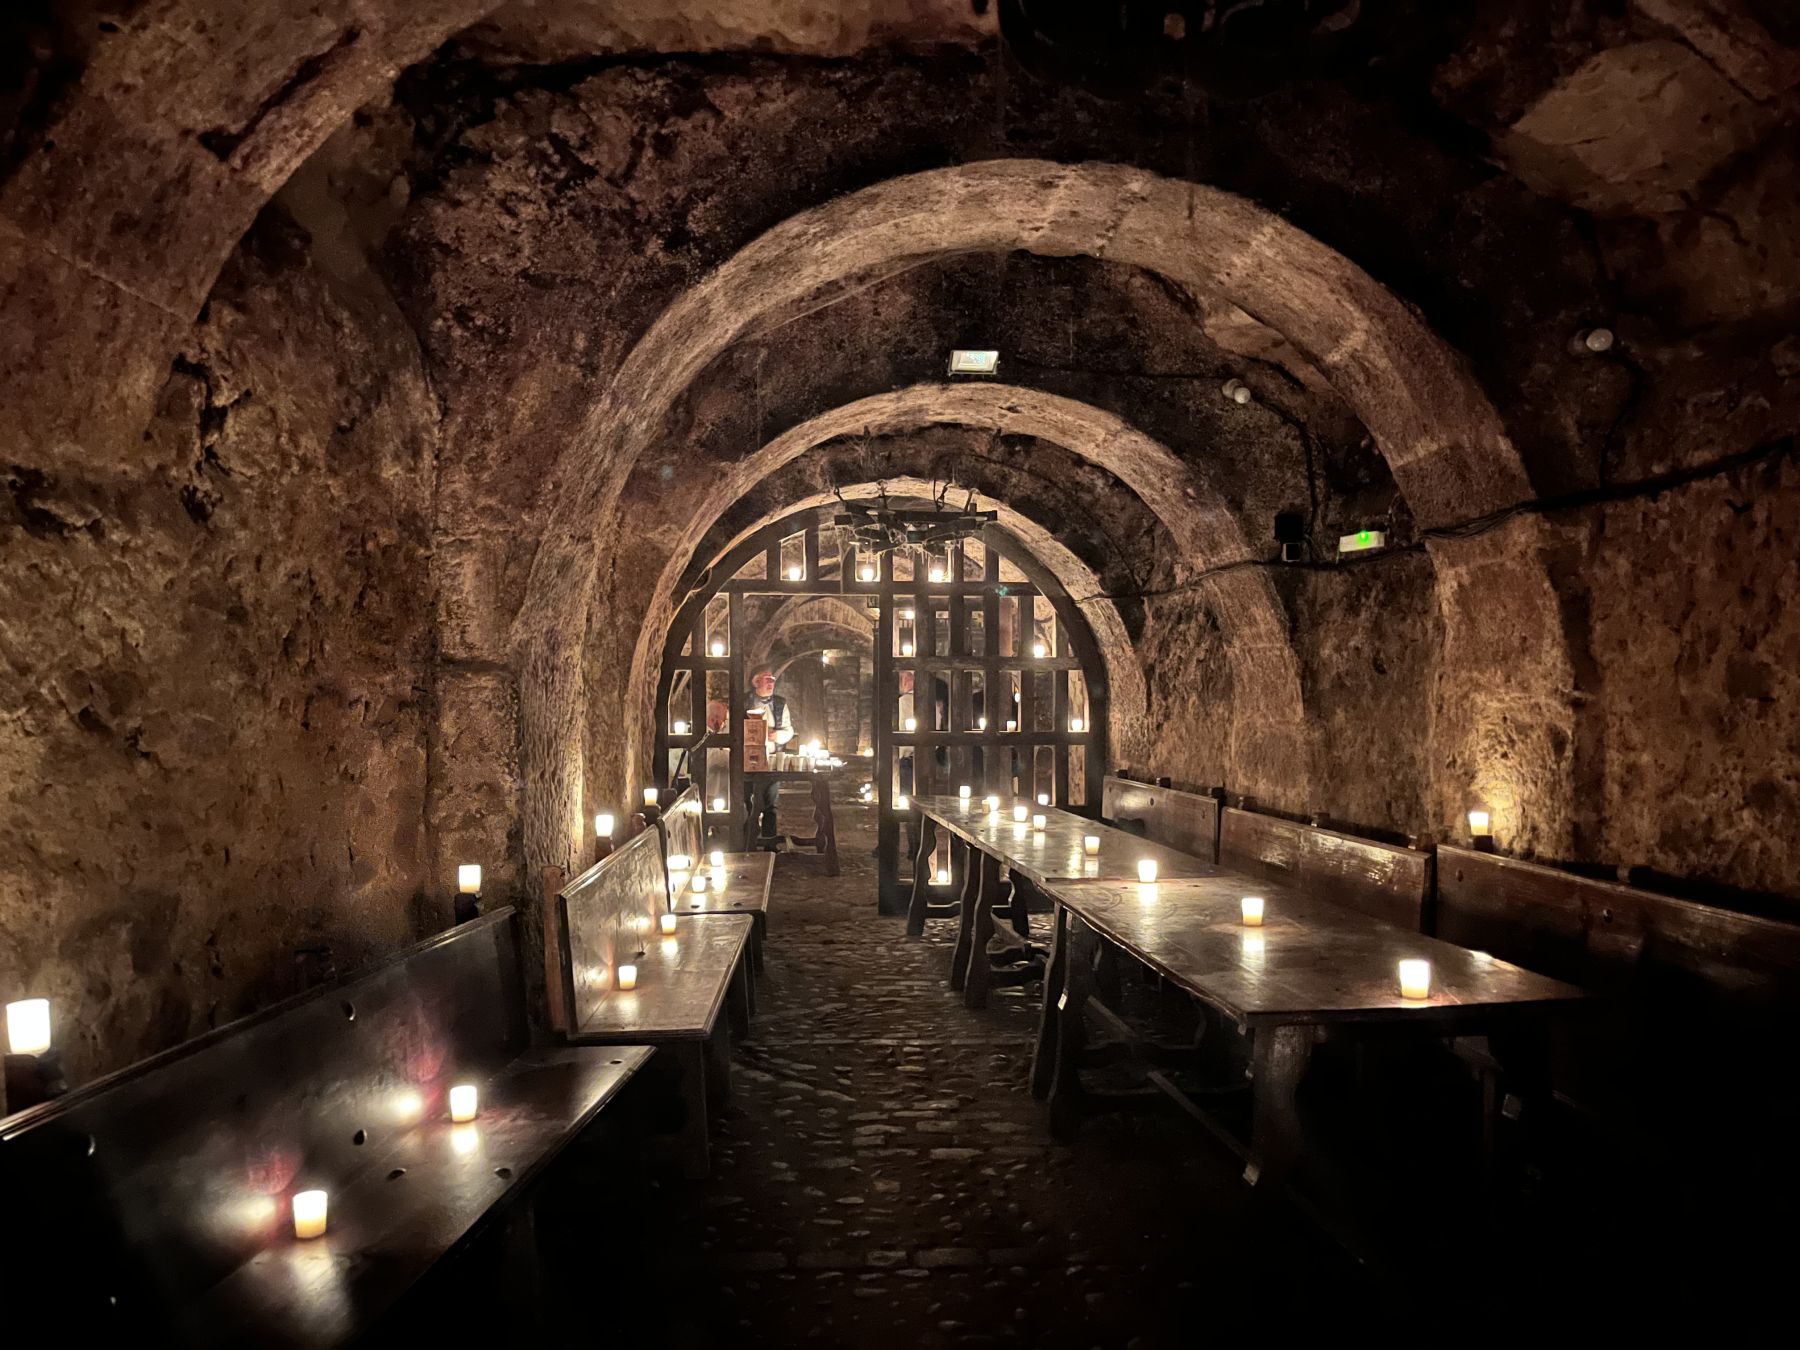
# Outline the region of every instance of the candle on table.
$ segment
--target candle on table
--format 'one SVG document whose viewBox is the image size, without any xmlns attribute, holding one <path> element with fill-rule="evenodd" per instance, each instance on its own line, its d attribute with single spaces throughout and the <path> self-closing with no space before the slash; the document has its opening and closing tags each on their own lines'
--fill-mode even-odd
<svg viewBox="0 0 1800 1350">
<path fill-rule="evenodd" d="M 1084 835 L 1083 844 L 1084 853 L 1090 856 L 1097 855 L 1100 849 L 1101 840 L 1099 836 L 1091 835 Z"/>
<path fill-rule="evenodd" d="M 1408 959 L 1398 962 L 1398 974 L 1401 996 L 1407 999 L 1422 1000 L 1430 998 L 1431 967 L 1427 959 Z"/>
<path fill-rule="evenodd" d="M 716 870 L 724 866 L 725 858 L 725 854 L 723 850 L 716 849 L 709 852 L 709 861 L 712 867 Z"/>
<path fill-rule="evenodd" d="M 1027 807 L 1023 804 L 1016 804 L 1012 810 L 1013 820 L 1017 823 L 1024 823 L 1028 818 L 1030 813 Z"/>
<path fill-rule="evenodd" d="M 5 1006 L 9 1052 L 16 1055 L 37 1055 L 48 1051 L 51 1046 L 51 1022 L 49 1000 L 42 998 L 15 1001 Z"/>
<path fill-rule="evenodd" d="M 1032 816 L 1031 822 L 1034 830 L 1040 832 L 1045 830 L 1047 826 L 1047 815 L 1040 813 Z"/>
<path fill-rule="evenodd" d="M 296 1239 L 312 1239 L 324 1235 L 327 1225 L 328 1199 L 327 1192 L 323 1190 L 309 1190 L 296 1193 L 292 1200 L 292 1214 Z"/>
<path fill-rule="evenodd" d="M 1037 796 L 1037 803 L 1041 806 L 1049 807 L 1050 803 L 1050 795 L 1047 793 L 1039 793 Z"/>
<path fill-rule="evenodd" d="M 476 1118 L 478 1103 L 478 1093 L 476 1085 L 461 1084 L 451 1087 L 449 1094 L 449 1108 L 452 1121 L 463 1124 Z"/>
<path fill-rule="evenodd" d="M 708 887 L 708 877 L 703 874 L 695 874 L 691 881 L 691 890 L 697 894 L 704 894 Z"/>
<path fill-rule="evenodd" d="M 659 920 L 661 932 L 665 935 L 675 934 L 677 927 L 677 916 L 672 913 L 663 913 Z"/>
<path fill-rule="evenodd" d="M 451 1144 L 453 1152 L 460 1157 L 466 1157 L 475 1153 L 479 1147 L 481 1136 L 479 1128 L 471 1124 L 453 1125 L 451 1132 Z"/>
<path fill-rule="evenodd" d="M 634 964 L 622 964 L 617 969 L 616 987 L 621 991 L 631 991 L 636 989 L 638 973 L 637 968 Z"/>
<path fill-rule="evenodd" d="M 668 859 L 669 870 L 686 872 L 692 869 L 693 861 L 689 855 L 681 854 L 671 854 Z"/>
<path fill-rule="evenodd" d="M 1241 911 L 1243 923 L 1248 926 L 1261 926 L 1263 922 L 1265 905 L 1264 897 L 1258 896 L 1246 896 L 1241 898 Z"/>
<path fill-rule="evenodd" d="M 972 788 L 968 785 L 960 785 L 958 791 L 959 799 L 966 803 L 969 801 L 972 795 Z"/>
<path fill-rule="evenodd" d="M 460 892 L 464 894 L 476 894 L 480 892 L 482 870 L 480 865 L 464 864 L 458 866 L 458 887 Z"/>
<path fill-rule="evenodd" d="M 1137 866 L 1137 873 L 1139 881 L 1145 883 L 1152 883 L 1157 880 L 1158 870 L 1158 865 L 1156 860 L 1152 858 L 1139 859 Z"/>
</svg>

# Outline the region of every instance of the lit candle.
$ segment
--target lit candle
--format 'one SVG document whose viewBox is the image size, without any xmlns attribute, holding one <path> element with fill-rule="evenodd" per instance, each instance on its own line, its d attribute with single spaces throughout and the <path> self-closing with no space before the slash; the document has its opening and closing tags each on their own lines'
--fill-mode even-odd
<svg viewBox="0 0 1800 1350">
<path fill-rule="evenodd" d="M 723 850 L 714 849 L 709 853 L 709 863 L 715 869 L 719 869 L 724 866 L 725 858 L 725 854 Z"/>
<path fill-rule="evenodd" d="M 724 813 L 727 809 L 727 802 L 726 798 L 721 796 L 713 798 L 712 809 L 714 813 Z"/>
<path fill-rule="evenodd" d="M 900 619 L 907 621 L 912 621 L 915 617 L 915 611 L 911 608 L 907 608 L 900 611 Z"/>
<path fill-rule="evenodd" d="M 943 568 L 938 566 L 933 566 L 930 570 L 930 580 L 935 583 L 944 581 L 945 576 Z"/>
<path fill-rule="evenodd" d="M 998 814 L 1000 806 L 1000 798 L 996 795 L 989 795 L 983 799 L 986 807 L 990 814 Z"/>
<path fill-rule="evenodd" d="M 708 877 L 703 874 L 695 874 L 691 881 L 691 889 L 696 894 L 704 894 L 708 888 Z"/>
<path fill-rule="evenodd" d="M 788 567 L 787 576 L 790 581 L 797 582 L 803 579 L 804 573 L 803 568 L 798 565 Z"/>
<path fill-rule="evenodd" d="M 914 654 L 914 645 L 909 642 L 901 644 L 900 655 L 904 658 L 911 658 Z"/>
<path fill-rule="evenodd" d="M 1032 651 L 1033 658 L 1041 659 L 1045 657 L 1047 653 L 1047 646 L 1043 643 L 1039 642 L 1033 644 Z"/>
<path fill-rule="evenodd" d="M 668 859 L 668 866 L 671 871 L 680 871 L 685 872 L 691 870 L 694 861 L 689 855 L 681 854 L 671 854 Z"/>
<path fill-rule="evenodd" d="M 1008 719 L 1005 724 L 1005 730 L 1008 732 L 1016 732 L 1018 725 L 1016 719 Z"/>
<path fill-rule="evenodd" d="M 688 725 L 686 721 L 682 720 L 676 720 L 672 726 L 672 731 L 675 736 L 685 736 L 688 731 Z"/>
<path fill-rule="evenodd" d="M 656 806 L 659 802 L 659 790 L 654 787 L 648 787 L 643 790 L 643 801 L 646 806 Z"/>
<path fill-rule="evenodd" d="M 675 933 L 677 928 L 677 915 L 670 913 L 665 913 L 660 916 L 660 930 L 665 935 L 671 935 Z"/>
<path fill-rule="evenodd" d="M 980 730 L 985 731 L 987 724 L 987 720 L 985 716 L 977 718 L 977 729 Z"/>
<path fill-rule="evenodd" d="M 1152 883 L 1157 880 L 1158 870 L 1158 865 L 1156 860 L 1152 858 L 1139 859 L 1137 866 L 1137 874 L 1141 883 Z"/>
<path fill-rule="evenodd" d="M 597 837 L 610 839 L 616 827 L 615 816 L 610 813 L 600 813 L 595 816 L 595 830 Z"/>
<path fill-rule="evenodd" d="M 1246 896 L 1241 898 L 1241 911 L 1243 923 L 1248 926 L 1261 926 L 1263 922 L 1265 905 L 1264 897 L 1258 896 Z"/>
<path fill-rule="evenodd" d="M 941 886 L 950 884 L 952 875 L 950 871 L 946 869 L 940 869 L 937 874 L 937 884 Z"/>
<path fill-rule="evenodd" d="M 35 1055 L 49 1051 L 51 1044 L 51 1022 L 49 1000 L 42 998 L 33 998 L 10 1003 L 5 1008 L 9 1051 L 16 1055 Z"/>
<path fill-rule="evenodd" d="M 1047 815 L 1040 813 L 1033 815 L 1031 819 L 1032 826 L 1035 831 L 1044 831 L 1047 826 Z"/>
<path fill-rule="evenodd" d="M 909 717 L 904 720 L 904 730 L 910 733 L 916 731 L 916 718 Z"/>
<path fill-rule="evenodd" d="M 633 964 L 622 964 L 617 969 L 616 987 L 621 991 L 630 991 L 635 990 L 637 983 L 637 967 Z"/>
<path fill-rule="evenodd" d="M 1478 838 L 1489 835 L 1491 831 L 1490 822 L 1490 812 L 1483 810 L 1470 810 L 1467 816 L 1471 836 Z"/>
<path fill-rule="evenodd" d="M 964 802 L 968 802 L 972 795 L 972 788 L 967 784 L 959 786 L 958 793 L 959 798 Z"/>
<path fill-rule="evenodd" d="M 296 1193 L 292 1200 L 292 1213 L 296 1239 L 312 1239 L 324 1235 L 327 1225 L 328 1197 L 324 1190 L 309 1190 Z"/>
<path fill-rule="evenodd" d="M 451 1087 L 449 1094 L 449 1107 L 452 1121 L 460 1123 L 464 1123 L 474 1120 L 477 1114 L 478 1096 L 477 1086 L 469 1084 L 462 1084 Z"/>
<path fill-rule="evenodd" d="M 1037 796 L 1037 803 L 1041 806 L 1049 807 L 1050 803 L 1050 795 L 1047 793 L 1039 793 Z"/>
<path fill-rule="evenodd" d="M 1087 835 L 1083 839 L 1083 845 L 1084 853 L 1089 856 L 1097 855 L 1100 849 L 1101 840 L 1099 836 Z"/>
<path fill-rule="evenodd" d="M 458 866 L 458 884 L 460 892 L 466 894 L 475 894 L 480 892 L 482 870 L 479 865 L 466 864 Z"/>
<path fill-rule="evenodd" d="M 712 657 L 721 658 L 726 655 L 726 644 L 721 640 L 714 639 L 711 643 L 709 648 L 709 652 Z"/>
<path fill-rule="evenodd" d="M 905 811 L 909 809 L 909 799 L 906 794 L 897 794 L 894 799 L 894 808 L 898 811 Z"/>
<path fill-rule="evenodd" d="M 1012 814 L 1013 820 L 1017 823 L 1024 823 L 1028 818 L 1030 813 L 1027 806 L 1023 804 L 1016 804 L 1013 808 Z"/>
<path fill-rule="evenodd" d="M 859 567 L 858 572 L 859 580 L 865 582 L 871 582 L 875 580 L 875 568 L 866 564 Z"/>
<path fill-rule="evenodd" d="M 1078 733 L 1083 731 L 1084 725 L 1083 719 L 1079 717 L 1071 717 L 1069 721 L 1069 729 L 1071 733 Z"/>
<path fill-rule="evenodd" d="M 1418 1001 L 1428 999 L 1430 995 L 1431 968 L 1429 961 L 1422 959 L 1409 959 L 1398 962 L 1398 974 L 1401 997 Z"/>
</svg>

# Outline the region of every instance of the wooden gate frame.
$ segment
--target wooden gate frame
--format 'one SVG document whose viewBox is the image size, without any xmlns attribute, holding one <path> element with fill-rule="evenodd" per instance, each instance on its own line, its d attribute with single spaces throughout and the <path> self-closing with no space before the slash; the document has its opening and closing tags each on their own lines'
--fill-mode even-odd
<svg viewBox="0 0 1800 1350">
<path fill-rule="evenodd" d="M 962 542 L 928 553 L 945 564 L 943 581 L 930 581 L 927 550 L 915 548 L 911 580 L 895 578 L 895 552 L 867 559 L 847 539 L 835 558 L 835 577 L 821 563 L 820 533 L 842 509 L 835 505 L 808 508 L 762 527 L 715 561 L 677 611 L 666 639 L 656 697 L 655 780 L 666 788 L 671 751 L 685 750 L 701 795 L 703 832 L 741 850 L 744 767 L 736 738 L 746 707 L 747 596 L 831 596 L 876 600 L 874 772 L 878 818 L 879 905 L 883 913 L 903 913 L 911 879 L 899 876 L 900 819 L 892 804 L 897 751 L 912 749 L 915 793 L 949 792 L 968 782 L 977 795 L 1011 792 L 999 769 L 1016 747 L 1034 758 L 1038 747 L 1053 746 L 1053 798 L 1060 807 L 1095 815 L 1107 764 L 1108 686 L 1099 648 L 1086 621 L 1062 587 L 1013 534 L 991 522 L 975 536 L 986 552 L 981 576 L 973 576 Z M 729 720 L 721 741 L 730 762 L 730 795 L 725 813 L 716 813 L 706 793 L 705 752 L 722 744 L 706 730 L 706 675 L 715 670 L 727 671 Z M 1055 648 L 1039 659 L 1024 651 L 1021 624 L 1012 654 L 999 653 L 1000 600 L 1016 596 L 1024 607 L 1042 595 L 1056 615 Z M 917 695 L 940 673 L 950 686 L 946 728 L 923 725 L 911 732 L 892 726 L 903 668 L 914 671 L 915 710 L 935 706 Z M 974 728 L 969 685 L 952 672 L 981 673 L 983 692 L 999 689 L 1004 676 L 1020 675 L 1018 730 L 1005 731 L 1005 718 L 988 716 L 985 729 Z M 719 594 L 727 595 L 726 652 L 717 658 L 707 652 L 706 611 Z M 1088 714 L 1081 732 L 1069 730 L 1069 676 L 1078 670 L 1086 680 Z M 677 737 L 669 704 L 675 680 L 684 671 L 689 673 L 688 732 Z M 1044 670 L 1053 673 L 1050 728 L 1038 731 L 1035 682 L 1023 676 Z M 1084 801 L 1070 802 L 1069 750 L 1079 745 L 1084 752 Z M 913 657 L 897 655 L 897 611 L 913 609 Z M 802 578 L 789 580 L 782 568 L 783 543 L 799 536 Z M 968 617 L 978 610 L 983 616 L 983 652 L 970 654 Z M 938 604 L 949 614 L 946 651 L 939 655 Z M 762 576 L 738 576 L 760 553 Z M 1002 580 L 1003 558 L 1026 580 Z M 875 566 L 874 580 L 859 580 L 858 566 Z M 982 750 L 980 782 L 973 768 L 976 749 Z M 948 767 L 938 770 L 935 752 L 944 750 Z"/>
</svg>

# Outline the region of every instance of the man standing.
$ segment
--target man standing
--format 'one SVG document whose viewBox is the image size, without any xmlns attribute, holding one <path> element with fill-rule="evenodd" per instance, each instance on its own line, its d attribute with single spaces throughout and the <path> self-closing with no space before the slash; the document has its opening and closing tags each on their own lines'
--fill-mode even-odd
<svg viewBox="0 0 1800 1350">
<path fill-rule="evenodd" d="M 765 747 L 771 758 L 777 749 L 789 743 L 795 734 L 785 698 L 775 693 L 776 681 L 771 671 L 762 668 L 752 677 L 752 690 L 746 699 L 746 713 L 762 712 L 765 729 Z M 758 815 L 758 836 L 763 839 L 773 839 L 777 833 L 777 809 L 780 781 L 771 775 L 759 787 L 752 778 L 746 780 L 746 812 Z"/>
</svg>

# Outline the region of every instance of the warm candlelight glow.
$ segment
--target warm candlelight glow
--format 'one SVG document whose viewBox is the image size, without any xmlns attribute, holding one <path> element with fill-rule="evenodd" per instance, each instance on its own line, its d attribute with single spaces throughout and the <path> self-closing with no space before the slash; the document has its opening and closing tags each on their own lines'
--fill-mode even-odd
<svg viewBox="0 0 1800 1350">
<path fill-rule="evenodd" d="M 945 578 L 945 574 L 944 569 L 940 566 L 933 566 L 930 570 L 930 580 L 933 582 L 942 582 Z"/>
<path fill-rule="evenodd" d="M 469 1083 L 451 1087 L 449 1094 L 449 1106 L 451 1118 L 454 1122 L 464 1123 L 474 1120 L 477 1114 L 478 1096 L 477 1087 Z"/>
<path fill-rule="evenodd" d="M 1483 810 L 1470 810 L 1467 816 L 1471 836 L 1479 837 L 1491 834 L 1490 821 L 1490 812 Z"/>
<path fill-rule="evenodd" d="M 1034 658 L 1041 659 L 1047 655 L 1047 647 L 1043 642 L 1033 643 L 1032 654 Z"/>
<path fill-rule="evenodd" d="M 49 1051 L 51 1044 L 50 1002 L 42 997 L 9 1003 L 5 1008 L 9 1052 L 18 1055 L 34 1055 Z"/>
<path fill-rule="evenodd" d="M 708 877 L 703 874 L 696 874 L 691 880 L 691 889 L 696 894 L 704 894 L 708 888 Z"/>
<path fill-rule="evenodd" d="M 875 567 L 866 564 L 859 567 L 858 572 L 858 577 L 860 581 L 867 582 L 873 582 L 876 578 Z"/>
<path fill-rule="evenodd" d="M 1083 849 L 1085 854 L 1089 856 L 1097 855 L 1100 849 L 1101 841 L 1100 836 L 1086 835 L 1083 839 Z"/>
<path fill-rule="evenodd" d="M 950 871 L 946 869 L 940 869 L 937 873 L 936 881 L 939 886 L 951 884 L 952 875 Z"/>
<path fill-rule="evenodd" d="M 1084 722 L 1082 718 L 1078 717 L 1071 717 L 1069 720 L 1069 730 L 1073 733 L 1078 733 L 1084 730 Z"/>
<path fill-rule="evenodd" d="M 788 568 L 787 573 L 788 580 L 797 582 L 803 579 L 804 571 L 802 567 L 798 565 L 793 565 Z"/>
<path fill-rule="evenodd" d="M 1050 804 L 1050 794 L 1046 793 L 1039 793 L 1036 798 L 1038 805 L 1048 807 Z"/>
<path fill-rule="evenodd" d="M 1040 813 L 1033 815 L 1031 819 L 1032 826 L 1035 831 L 1044 831 L 1047 826 L 1047 815 Z"/>
<path fill-rule="evenodd" d="M 1152 858 L 1139 859 L 1137 866 L 1137 874 L 1140 882 L 1151 883 L 1157 881 L 1158 865 L 1156 860 Z"/>
<path fill-rule="evenodd" d="M 709 852 L 709 863 L 715 869 L 720 869 L 724 866 L 725 858 L 725 854 L 723 850 L 716 849 Z"/>
<path fill-rule="evenodd" d="M 712 657 L 719 658 L 726 656 L 726 644 L 721 640 L 716 639 L 710 644 L 709 653 Z"/>
<path fill-rule="evenodd" d="M 1013 820 L 1017 823 L 1024 823 L 1028 818 L 1030 813 L 1028 807 L 1023 804 L 1017 804 L 1013 807 L 1012 814 Z"/>
<path fill-rule="evenodd" d="M 481 886 L 482 868 L 478 865 L 464 864 L 458 866 L 458 884 L 460 893 L 473 894 L 479 893 Z"/>
<path fill-rule="evenodd" d="M 460 1157 L 466 1157 L 475 1153 L 479 1147 L 481 1135 L 478 1127 L 468 1124 L 454 1126 L 450 1132 L 452 1152 Z"/>
<path fill-rule="evenodd" d="M 958 793 L 959 799 L 965 802 L 969 801 L 972 795 L 972 788 L 967 784 L 959 786 Z"/>
<path fill-rule="evenodd" d="M 595 831 L 598 838 L 611 838 L 616 827 L 616 823 L 614 815 L 610 813 L 600 813 L 595 816 Z"/>
<path fill-rule="evenodd" d="M 693 859 L 687 854 L 670 854 L 668 860 L 668 867 L 670 871 L 690 871 L 693 865 Z"/>
<path fill-rule="evenodd" d="M 659 802 L 659 790 L 654 787 L 646 787 L 643 792 L 643 801 L 646 806 L 656 806 Z"/>
<path fill-rule="evenodd" d="M 673 957 L 679 954 L 679 944 L 678 939 L 671 937 L 665 937 L 661 943 L 662 954 L 666 957 Z"/>
<path fill-rule="evenodd" d="M 324 1190 L 309 1190 L 296 1193 L 292 1200 L 292 1213 L 296 1239 L 311 1239 L 324 1235 L 327 1225 L 328 1195 Z"/>
<path fill-rule="evenodd" d="M 684 720 L 677 720 L 673 722 L 672 729 L 673 734 L 677 736 L 685 736 L 688 731 L 688 723 Z"/>
<path fill-rule="evenodd" d="M 713 798 L 712 809 L 714 813 L 724 813 L 727 809 L 727 802 L 726 798 L 721 796 Z"/>
<path fill-rule="evenodd" d="M 1241 898 L 1241 911 L 1243 923 L 1248 926 L 1261 926 L 1263 922 L 1265 906 L 1264 896 L 1246 896 Z"/>
<path fill-rule="evenodd" d="M 660 930 L 665 935 L 670 935 L 676 932 L 678 919 L 677 915 L 670 913 L 665 913 L 660 916 Z"/>
<path fill-rule="evenodd" d="M 634 964 L 623 964 L 617 968 L 616 988 L 622 991 L 631 991 L 636 989 L 638 973 L 637 968 Z"/>
<path fill-rule="evenodd" d="M 1008 719 L 1005 724 L 1005 730 L 1008 732 L 1016 732 L 1018 728 L 1018 724 L 1016 719 Z"/>
<path fill-rule="evenodd" d="M 909 642 L 901 644 L 900 655 L 904 658 L 911 658 L 914 654 L 914 645 Z"/>
<path fill-rule="evenodd" d="M 1422 959 L 1409 959 L 1398 962 L 1398 973 L 1401 996 L 1406 999 L 1423 1000 L 1430 997 L 1431 967 L 1429 961 Z"/>
<path fill-rule="evenodd" d="M 894 808 L 898 811 L 904 811 L 909 809 L 909 799 L 906 794 L 897 794 L 894 799 Z"/>
<path fill-rule="evenodd" d="M 900 618 L 905 621 L 912 621 L 915 617 L 915 611 L 911 608 L 905 608 L 900 611 Z"/>
<path fill-rule="evenodd" d="M 987 724 L 987 720 L 985 716 L 977 718 L 977 730 L 985 731 Z"/>
<path fill-rule="evenodd" d="M 916 718 L 909 717 L 904 720 L 904 730 L 910 733 L 916 731 Z"/>
</svg>

